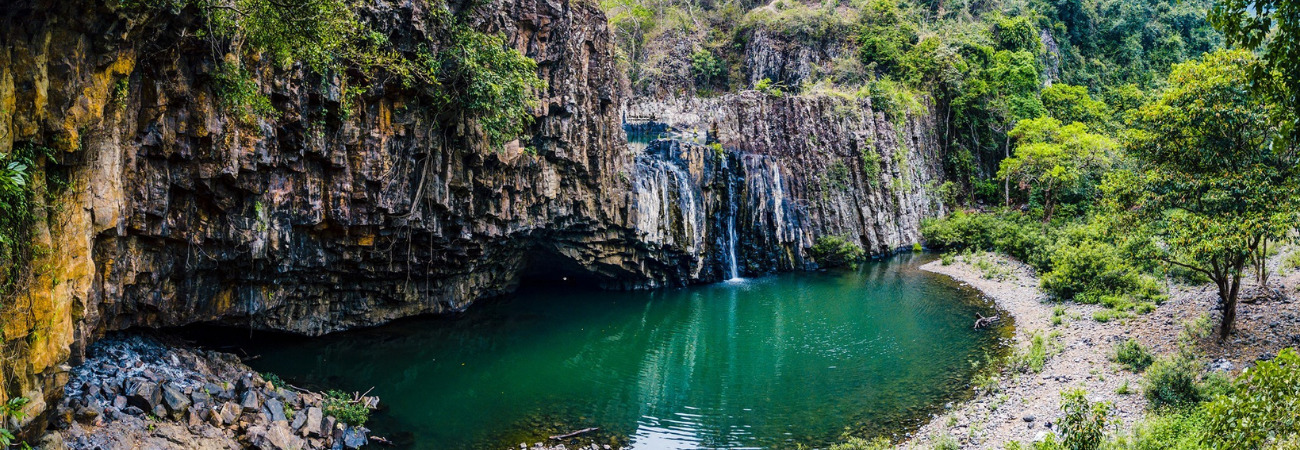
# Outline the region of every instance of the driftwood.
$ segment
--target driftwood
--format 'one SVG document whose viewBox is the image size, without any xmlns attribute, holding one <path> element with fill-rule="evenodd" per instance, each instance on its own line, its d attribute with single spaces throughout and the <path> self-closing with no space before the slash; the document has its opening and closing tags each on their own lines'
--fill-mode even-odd
<svg viewBox="0 0 1300 450">
<path fill-rule="evenodd" d="M 561 440 L 573 437 L 587 433 L 599 430 L 599 428 L 592 427 L 594 428 L 587 428 L 579 430 L 565 434 L 560 435 L 550 436 L 550 439 L 555 440 Z"/>
<path fill-rule="evenodd" d="M 369 436 L 369 440 L 374 441 L 379 444 L 393 447 L 394 443 L 387 439 L 379 436 Z"/>
<path fill-rule="evenodd" d="M 999 320 L 1000 316 L 996 315 L 987 317 L 981 315 L 977 313 L 977 319 L 974 324 L 974 329 L 979 329 L 989 325 Z"/>
</svg>

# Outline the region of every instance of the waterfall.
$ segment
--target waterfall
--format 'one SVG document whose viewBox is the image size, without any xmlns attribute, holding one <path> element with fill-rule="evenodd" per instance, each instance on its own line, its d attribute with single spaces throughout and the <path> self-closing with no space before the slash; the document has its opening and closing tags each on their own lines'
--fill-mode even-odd
<svg viewBox="0 0 1300 450">
<path fill-rule="evenodd" d="M 728 208 L 727 231 L 727 251 L 729 267 L 729 281 L 740 280 L 736 253 L 737 239 L 735 220 L 737 213 L 737 209 L 735 199 L 735 193 L 734 178 L 728 169 L 728 158 L 724 155 L 722 162 L 723 171 L 727 178 L 727 204 Z"/>
<path fill-rule="evenodd" d="M 692 259 L 690 278 L 698 278 L 703 265 L 704 247 L 703 235 L 707 227 L 704 204 L 698 191 L 698 183 L 680 163 L 670 156 L 671 150 L 666 142 L 657 142 L 649 145 L 635 160 L 634 199 L 634 215 L 632 224 L 644 241 L 683 249 Z"/>
</svg>

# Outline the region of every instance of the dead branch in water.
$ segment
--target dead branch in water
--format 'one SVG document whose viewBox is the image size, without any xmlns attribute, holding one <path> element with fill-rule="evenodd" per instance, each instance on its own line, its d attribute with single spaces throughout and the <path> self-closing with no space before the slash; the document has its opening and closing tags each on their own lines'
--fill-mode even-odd
<svg viewBox="0 0 1300 450">
<path fill-rule="evenodd" d="M 999 320 L 1000 316 L 996 315 L 987 317 L 981 315 L 977 312 L 977 319 L 974 324 L 974 329 L 979 329 L 987 326 Z"/>
<path fill-rule="evenodd" d="M 599 428 L 594 427 L 592 428 L 587 428 L 579 430 L 565 434 L 560 435 L 550 436 L 550 439 L 555 440 L 561 440 L 573 437 L 587 433 L 599 430 Z"/>
</svg>

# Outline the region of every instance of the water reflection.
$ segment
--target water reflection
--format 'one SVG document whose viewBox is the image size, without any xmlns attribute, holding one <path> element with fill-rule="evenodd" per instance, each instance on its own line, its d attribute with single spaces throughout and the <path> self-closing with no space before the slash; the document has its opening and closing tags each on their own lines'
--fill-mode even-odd
<svg viewBox="0 0 1300 450">
<path fill-rule="evenodd" d="M 457 316 L 404 321 L 384 327 L 301 341 L 260 340 L 250 346 L 264 357 L 252 362 L 257 369 L 276 373 L 294 383 L 365 390 L 373 386 L 387 406 L 372 422 L 378 434 L 398 438 L 410 448 L 503 448 L 586 427 L 601 427 L 597 439 L 627 438 L 635 449 L 785 447 L 795 442 L 820 445 L 839 440 L 846 428 L 872 433 L 890 432 L 921 418 L 956 393 L 963 392 L 971 374 L 971 361 L 998 347 L 999 332 L 971 330 L 970 321 L 976 312 L 992 314 L 972 293 L 938 277 L 916 271 L 915 264 L 905 257 L 866 265 L 860 272 L 790 274 L 687 289 L 640 292 L 614 292 L 538 288 L 507 298 L 484 302 Z"/>
</svg>

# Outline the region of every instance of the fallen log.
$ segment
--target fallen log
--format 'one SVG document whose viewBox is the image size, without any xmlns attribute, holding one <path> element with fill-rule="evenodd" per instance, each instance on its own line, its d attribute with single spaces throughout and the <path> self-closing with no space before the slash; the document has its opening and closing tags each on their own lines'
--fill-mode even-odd
<svg viewBox="0 0 1300 450">
<path fill-rule="evenodd" d="M 566 439 L 587 433 L 599 430 L 599 428 L 593 427 L 591 428 L 587 428 L 560 435 L 550 436 L 550 439 L 555 440 L 561 440 Z"/>
<path fill-rule="evenodd" d="M 977 319 L 974 324 L 974 329 L 979 329 L 989 325 L 994 322 L 999 320 L 1000 316 L 998 315 L 986 317 L 981 315 L 977 313 Z"/>
</svg>

